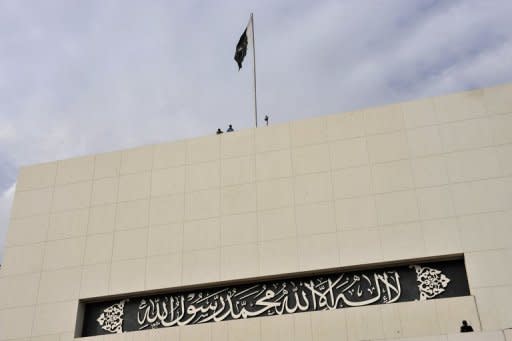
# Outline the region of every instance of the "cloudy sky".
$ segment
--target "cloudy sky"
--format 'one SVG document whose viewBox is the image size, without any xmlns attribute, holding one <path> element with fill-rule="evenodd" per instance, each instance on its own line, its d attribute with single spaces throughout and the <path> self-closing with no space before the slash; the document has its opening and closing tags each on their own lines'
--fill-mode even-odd
<svg viewBox="0 0 512 341">
<path fill-rule="evenodd" d="M 69 1 L 65 0 L 23 1 L 0 0 L 0 171 L 0 260 L 19 166 L 151 143 L 210 134 L 231 122 L 237 128 L 253 126 L 251 58 L 247 59 L 243 69 L 239 73 L 233 58 L 235 46 L 252 10 L 255 14 L 258 84 L 258 102 L 260 115 L 269 114 L 273 123 L 310 116 L 336 113 L 358 108 L 493 85 L 512 81 L 512 0 L 455 1 L 293 0 L 242 1 L 96 0 Z"/>
</svg>

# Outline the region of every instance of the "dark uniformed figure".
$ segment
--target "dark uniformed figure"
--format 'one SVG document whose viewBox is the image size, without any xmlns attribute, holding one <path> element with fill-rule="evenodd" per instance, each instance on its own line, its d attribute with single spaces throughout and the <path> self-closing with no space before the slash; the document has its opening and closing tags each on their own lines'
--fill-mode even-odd
<svg viewBox="0 0 512 341">
<path fill-rule="evenodd" d="M 219 128 L 218 127 L 216 134 L 219 135 L 223 133 L 223 131 Z"/>
<path fill-rule="evenodd" d="M 227 130 L 227 132 L 233 132 L 234 130 L 231 124 L 229 124 L 229 126 Z"/>
<path fill-rule="evenodd" d="M 269 120 L 269 116 L 267 115 L 265 115 L 264 120 L 266 122 L 266 126 L 268 126 Z"/>
<path fill-rule="evenodd" d="M 472 332 L 474 331 L 471 325 L 468 325 L 468 322 L 465 320 L 462 321 L 462 326 L 460 328 L 460 332 L 463 333 L 468 332 Z"/>
</svg>

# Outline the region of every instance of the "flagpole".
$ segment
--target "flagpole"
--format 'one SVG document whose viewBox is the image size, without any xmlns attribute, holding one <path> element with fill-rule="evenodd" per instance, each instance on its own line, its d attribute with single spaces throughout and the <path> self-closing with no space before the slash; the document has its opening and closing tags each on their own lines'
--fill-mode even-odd
<svg viewBox="0 0 512 341">
<path fill-rule="evenodd" d="M 254 95 L 254 106 L 255 122 L 255 126 L 258 127 L 257 110 L 257 103 L 256 72 L 256 67 L 255 46 L 255 40 L 254 35 L 255 37 L 254 28 L 253 13 L 250 14 L 250 18 L 252 29 L 252 36 L 253 56 L 253 75 Z"/>
</svg>

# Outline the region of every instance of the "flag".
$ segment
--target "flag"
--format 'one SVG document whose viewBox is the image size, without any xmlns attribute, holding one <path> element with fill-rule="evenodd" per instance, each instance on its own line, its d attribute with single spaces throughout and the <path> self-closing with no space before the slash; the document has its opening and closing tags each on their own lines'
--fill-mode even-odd
<svg viewBox="0 0 512 341">
<path fill-rule="evenodd" d="M 237 45 L 236 46 L 235 54 L 234 58 L 239 68 L 239 71 L 242 67 L 242 63 L 247 53 L 248 41 L 251 36 L 252 38 L 252 20 L 250 19 L 248 24 L 246 28 L 240 37 L 240 38 Z"/>
</svg>

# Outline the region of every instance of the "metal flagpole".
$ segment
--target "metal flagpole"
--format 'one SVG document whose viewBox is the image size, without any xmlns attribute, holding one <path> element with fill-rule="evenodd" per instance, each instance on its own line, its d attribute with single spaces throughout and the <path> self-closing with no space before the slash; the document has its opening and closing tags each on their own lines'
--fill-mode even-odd
<svg viewBox="0 0 512 341">
<path fill-rule="evenodd" d="M 254 100 L 255 123 L 255 126 L 258 127 L 257 110 L 257 100 L 256 79 L 256 66 L 255 47 L 254 28 L 253 13 L 250 14 L 250 19 L 252 32 L 252 36 L 253 56 L 253 70 Z"/>
</svg>

